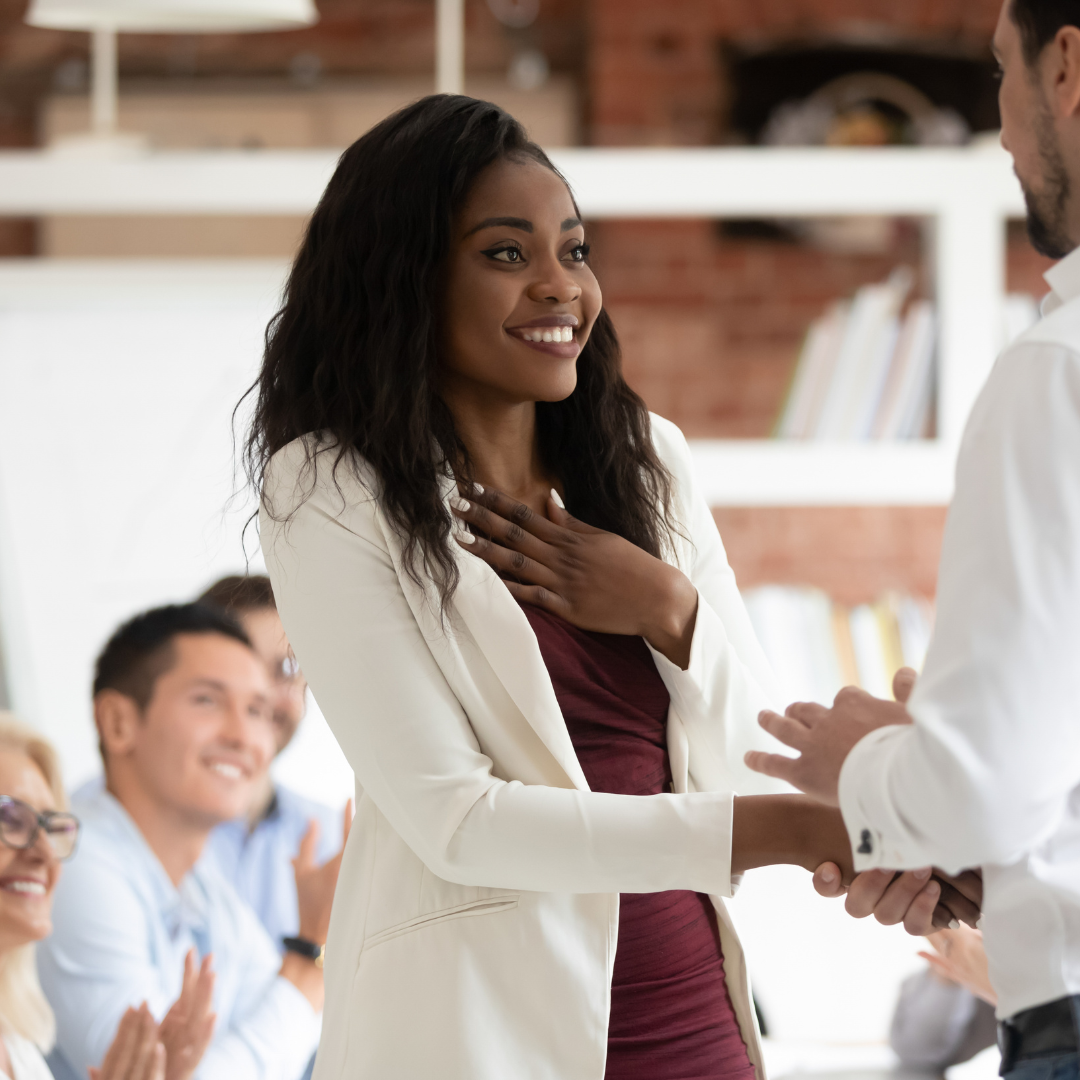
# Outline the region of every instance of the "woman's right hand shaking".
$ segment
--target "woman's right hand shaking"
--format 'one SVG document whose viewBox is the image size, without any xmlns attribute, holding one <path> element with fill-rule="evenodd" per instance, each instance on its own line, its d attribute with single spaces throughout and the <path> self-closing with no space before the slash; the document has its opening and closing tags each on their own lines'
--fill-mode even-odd
<svg viewBox="0 0 1080 1080">
<path fill-rule="evenodd" d="M 90 1080 L 190 1080 L 212 1037 L 215 1019 L 211 1006 L 214 981 L 210 955 L 198 965 L 193 949 L 186 956 L 181 993 L 159 1026 L 145 1001 L 137 1008 L 129 1008 L 122 1017 L 115 1037 L 100 1067 L 89 1067 Z"/>
</svg>

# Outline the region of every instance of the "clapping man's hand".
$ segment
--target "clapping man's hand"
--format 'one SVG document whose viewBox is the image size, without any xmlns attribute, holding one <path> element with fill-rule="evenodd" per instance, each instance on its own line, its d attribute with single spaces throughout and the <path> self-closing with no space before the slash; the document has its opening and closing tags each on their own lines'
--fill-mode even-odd
<svg viewBox="0 0 1080 1080">
<path fill-rule="evenodd" d="M 215 975 L 212 970 L 212 955 L 208 955 L 197 965 L 195 950 L 189 950 L 186 956 L 181 993 L 161 1022 L 158 1036 L 166 1051 L 165 1080 L 188 1080 L 194 1073 L 212 1038 L 216 1017 L 212 1010 L 212 999 Z"/>
<path fill-rule="evenodd" d="M 129 1008 L 122 1017 L 115 1037 L 100 1066 L 88 1068 L 90 1080 L 165 1080 L 165 1048 L 158 1038 L 159 1028 L 145 1001 L 138 1009 Z"/>
<path fill-rule="evenodd" d="M 326 941 L 332 904 L 340 867 L 353 816 L 353 805 L 350 799 L 344 810 L 342 849 L 322 866 L 316 863 L 315 857 L 319 831 L 318 823 L 312 819 L 303 838 L 296 858 L 292 861 L 297 891 L 299 915 L 299 936 L 307 941 L 323 946 Z M 321 967 L 294 953 L 287 953 L 280 974 L 292 982 L 305 995 L 316 1010 L 321 1010 L 323 1001 L 323 983 Z"/>
<path fill-rule="evenodd" d="M 194 949 L 186 955 L 181 993 L 159 1026 L 145 1001 L 138 1009 L 129 1008 L 122 1017 L 113 1041 L 101 1065 L 89 1068 L 90 1080 L 190 1080 L 212 1037 L 215 1019 L 211 1007 L 214 979 L 209 955 L 197 966 Z"/>
</svg>

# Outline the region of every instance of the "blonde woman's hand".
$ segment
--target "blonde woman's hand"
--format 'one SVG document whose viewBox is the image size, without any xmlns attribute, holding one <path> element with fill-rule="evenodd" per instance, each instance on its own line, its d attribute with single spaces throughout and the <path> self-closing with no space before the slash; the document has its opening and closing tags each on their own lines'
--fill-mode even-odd
<svg viewBox="0 0 1080 1080">
<path fill-rule="evenodd" d="M 997 995 L 989 979 L 987 959 L 980 931 L 962 925 L 955 929 L 940 930 L 926 936 L 936 952 L 920 952 L 919 955 L 928 961 L 935 972 L 948 981 L 961 985 L 971 993 L 992 1005 L 997 1006 Z"/>
<path fill-rule="evenodd" d="M 88 1068 L 90 1080 L 165 1080 L 165 1048 L 159 1040 L 159 1028 L 145 1001 L 138 1009 L 129 1008 L 122 1017 L 115 1037 L 100 1066 Z"/>
<path fill-rule="evenodd" d="M 189 1080 L 195 1071 L 212 1038 L 216 1019 L 212 1009 L 212 998 L 215 978 L 212 968 L 212 955 L 207 955 L 199 965 L 193 948 L 186 955 L 181 993 L 161 1022 L 158 1036 L 166 1051 L 165 1080 Z"/>
<path fill-rule="evenodd" d="M 688 665 L 698 602 L 697 591 L 683 573 L 618 535 L 587 525 L 568 514 L 553 491 L 547 502 L 547 517 L 491 488 L 450 500 L 456 517 L 473 528 L 471 532 L 461 528 L 455 533 L 460 545 L 488 563 L 503 580 L 514 597 L 542 608 L 582 629 L 607 633 L 641 636 L 659 652 L 684 669 Z"/>
</svg>

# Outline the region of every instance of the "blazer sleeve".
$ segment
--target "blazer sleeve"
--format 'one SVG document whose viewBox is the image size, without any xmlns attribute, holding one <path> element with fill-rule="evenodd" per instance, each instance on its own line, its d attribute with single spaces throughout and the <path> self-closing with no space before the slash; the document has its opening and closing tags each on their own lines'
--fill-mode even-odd
<svg viewBox="0 0 1080 1080">
<path fill-rule="evenodd" d="M 304 477 L 304 448 L 294 442 L 276 455 L 268 471 L 260 520 L 263 549 L 284 625 L 312 690 L 365 791 L 400 836 L 435 875 L 460 884 L 535 891 L 592 892 L 644 892 L 685 889 L 730 896 L 731 791 L 624 796 L 499 779 L 428 646 L 401 587 L 372 495 L 345 462 L 335 476 Z"/>
<path fill-rule="evenodd" d="M 689 665 L 684 671 L 653 649 L 653 658 L 682 719 L 698 737 L 689 767 L 698 789 L 724 782 L 741 795 L 792 792 L 791 786 L 747 769 L 742 758 L 751 749 L 775 753 L 790 753 L 758 725 L 757 716 L 762 709 L 782 710 L 784 706 L 778 682 L 758 640 L 740 593 L 713 515 L 698 486 L 689 447 L 680 430 L 668 420 L 652 416 L 653 439 L 675 482 L 675 512 L 682 528 L 684 540 L 680 567 L 698 590 L 699 602 Z M 708 759 L 695 770 L 694 757 Z"/>
</svg>

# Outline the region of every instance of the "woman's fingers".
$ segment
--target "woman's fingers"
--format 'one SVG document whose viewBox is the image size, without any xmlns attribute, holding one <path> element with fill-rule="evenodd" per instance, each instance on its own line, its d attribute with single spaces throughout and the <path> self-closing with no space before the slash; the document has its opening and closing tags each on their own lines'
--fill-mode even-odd
<svg viewBox="0 0 1080 1080">
<path fill-rule="evenodd" d="M 524 580 L 528 584 L 543 586 L 551 591 L 555 591 L 558 579 L 551 569 L 522 552 L 495 544 L 481 536 L 462 532 L 455 533 L 456 541 L 463 547 L 485 561 L 500 575 Z"/>
<path fill-rule="evenodd" d="M 947 880 L 943 880 L 936 875 L 942 886 L 941 904 L 949 910 L 955 919 L 966 923 L 974 929 L 981 916 L 981 908 L 962 893 Z"/>
<path fill-rule="evenodd" d="M 493 511 L 478 501 L 454 496 L 451 500 L 451 507 L 456 517 L 472 526 L 474 530 L 503 546 L 522 553 L 540 562 L 549 563 L 553 560 L 554 551 L 551 545 L 526 529 L 516 521 L 505 517 Z M 525 511 L 534 518 L 540 518 L 525 506 Z"/>
<path fill-rule="evenodd" d="M 564 618 L 569 614 L 569 606 L 564 598 L 548 589 L 541 586 L 524 584 L 510 579 L 504 579 L 504 583 L 509 592 L 519 601 L 531 604 Z"/>
<path fill-rule="evenodd" d="M 554 543 L 569 531 L 562 525 L 557 524 L 538 514 L 525 504 L 511 498 L 492 488 L 486 488 L 464 497 L 471 500 L 479 511 L 487 512 L 494 523 L 503 522 L 507 526 L 515 526 L 527 535 L 546 543 Z"/>
</svg>

